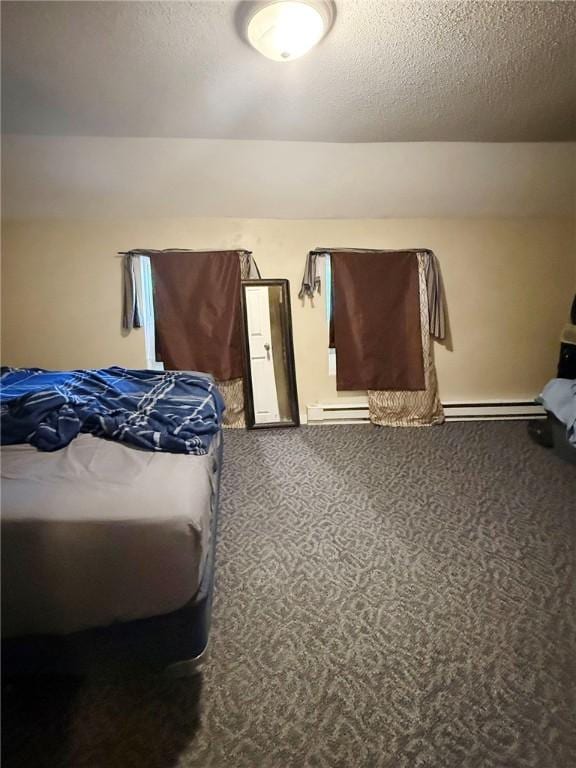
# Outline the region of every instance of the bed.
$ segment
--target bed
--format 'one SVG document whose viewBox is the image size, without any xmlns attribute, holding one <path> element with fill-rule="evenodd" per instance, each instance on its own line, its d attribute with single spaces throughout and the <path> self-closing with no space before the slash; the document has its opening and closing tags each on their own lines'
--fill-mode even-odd
<svg viewBox="0 0 576 768">
<path fill-rule="evenodd" d="M 107 672 L 146 667 L 155 670 L 189 671 L 197 668 L 206 652 L 211 609 L 222 447 L 219 419 L 213 420 L 210 431 L 199 427 L 200 443 L 187 434 L 176 454 L 160 448 L 158 436 L 149 438 L 157 449 L 146 449 L 136 444 L 152 425 L 157 428 L 164 408 L 172 435 L 162 436 L 174 447 L 192 410 L 182 402 L 190 393 L 204 402 L 204 392 L 171 387 L 182 412 L 174 419 L 175 400 L 165 395 L 151 409 L 149 393 L 166 383 L 164 374 L 146 372 L 146 418 L 132 419 L 141 433 L 136 439 L 121 428 L 122 441 L 96 435 L 102 428 L 103 403 L 98 404 L 100 419 L 90 421 L 82 411 L 76 433 L 68 440 L 68 421 L 60 430 L 67 444 L 43 451 L 31 444 L 37 436 L 24 443 L 17 434 L 22 417 L 3 428 L 2 467 L 2 501 L 3 663 L 6 672 Z M 132 373 L 113 369 L 114 388 L 130 389 L 133 404 L 143 402 L 141 378 L 137 377 L 136 392 Z M 209 377 L 202 376 L 202 387 L 207 386 L 218 418 L 223 407 Z M 67 390 L 65 400 L 78 413 L 90 399 Z M 118 422 L 118 400 L 110 411 Z M 35 386 L 33 406 L 37 407 L 39 386 Z M 104 376 L 106 395 L 109 399 L 109 380 Z M 62 395 L 61 380 L 55 389 Z"/>
</svg>

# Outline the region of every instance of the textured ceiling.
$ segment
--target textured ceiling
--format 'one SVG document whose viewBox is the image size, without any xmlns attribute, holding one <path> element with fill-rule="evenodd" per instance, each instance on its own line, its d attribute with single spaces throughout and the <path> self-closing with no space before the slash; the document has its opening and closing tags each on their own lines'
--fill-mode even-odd
<svg viewBox="0 0 576 768">
<path fill-rule="evenodd" d="M 26 134 L 271 139 L 342 142 L 421 141 L 552 141 L 576 139 L 576 2 L 435 1 L 336 0 L 337 16 L 333 29 L 320 46 L 298 61 L 283 65 L 264 59 L 245 44 L 238 34 L 238 2 L 3 2 L 3 131 Z"/>
</svg>

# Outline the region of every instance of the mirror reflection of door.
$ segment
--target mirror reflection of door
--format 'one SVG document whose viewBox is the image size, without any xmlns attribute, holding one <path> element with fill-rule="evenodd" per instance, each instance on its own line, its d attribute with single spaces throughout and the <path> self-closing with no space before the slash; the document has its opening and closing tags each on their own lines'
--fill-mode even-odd
<svg viewBox="0 0 576 768">
<path fill-rule="evenodd" d="M 274 357 L 275 351 L 272 345 L 272 334 L 269 301 L 269 286 L 251 286 L 246 288 L 245 295 L 247 314 L 248 336 L 248 344 L 252 382 L 254 415 L 255 423 L 264 423 L 275 422 L 279 420 L 279 412 L 274 365 Z"/>
<path fill-rule="evenodd" d="M 244 330 L 246 415 L 248 427 L 269 426 L 297 426 L 299 422 L 291 328 L 289 288 L 288 280 L 259 280 L 255 281 L 243 281 Z"/>
</svg>

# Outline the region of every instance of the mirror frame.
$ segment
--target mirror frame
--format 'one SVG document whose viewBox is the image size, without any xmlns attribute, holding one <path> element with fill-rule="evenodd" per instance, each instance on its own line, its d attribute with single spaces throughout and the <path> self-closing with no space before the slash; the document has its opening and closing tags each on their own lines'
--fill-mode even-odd
<svg viewBox="0 0 576 768">
<path fill-rule="evenodd" d="M 257 280 L 241 280 L 242 332 L 243 360 L 244 370 L 243 380 L 244 384 L 244 399 L 245 421 L 247 429 L 296 427 L 300 426 L 300 419 L 295 369 L 290 294 L 289 279 L 257 279 Z M 280 286 L 283 296 L 282 317 L 284 324 L 284 338 L 287 367 L 288 393 L 290 403 L 291 421 L 286 421 L 259 423 L 255 422 L 253 398 L 253 389 L 248 342 L 248 326 L 247 309 L 245 297 L 245 288 L 251 286 Z"/>
</svg>

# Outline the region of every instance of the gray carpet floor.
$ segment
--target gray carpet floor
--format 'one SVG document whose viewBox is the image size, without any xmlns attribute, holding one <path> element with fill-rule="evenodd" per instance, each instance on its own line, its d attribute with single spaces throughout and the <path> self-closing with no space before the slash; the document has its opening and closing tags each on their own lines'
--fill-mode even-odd
<svg viewBox="0 0 576 768">
<path fill-rule="evenodd" d="M 576 759 L 576 470 L 527 438 L 525 423 L 448 424 L 434 429 L 383 429 L 349 426 L 254 432 L 227 432 L 211 657 L 201 678 L 173 680 L 146 678 L 112 682 L 37 682 L 12 687 L 5 695 L 4 766 L 94 768 L 285 768 L 575 768 Z"/>
</svg>

